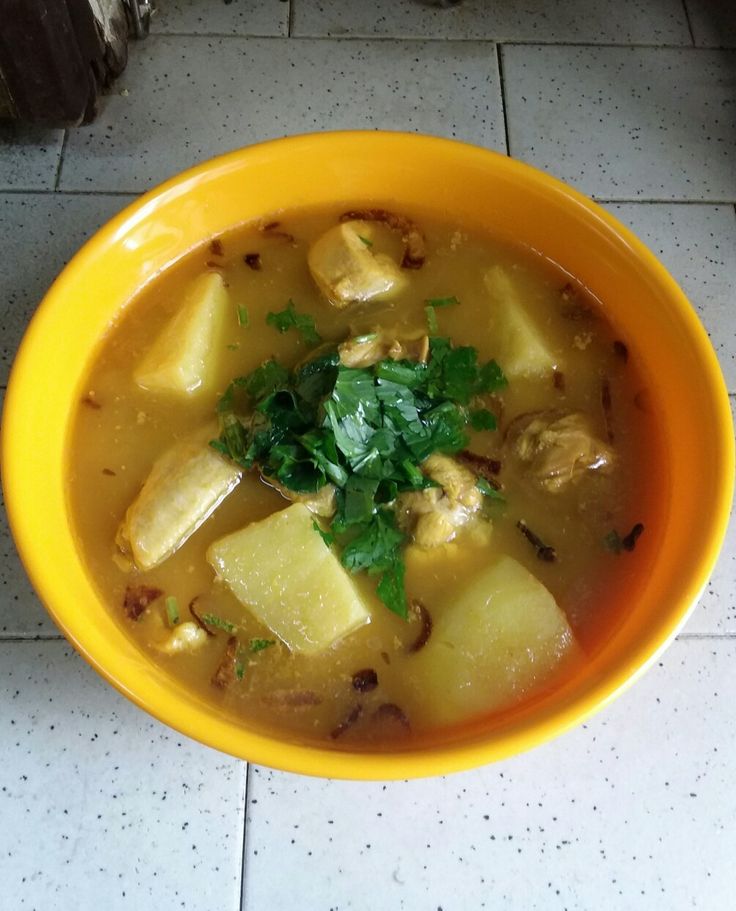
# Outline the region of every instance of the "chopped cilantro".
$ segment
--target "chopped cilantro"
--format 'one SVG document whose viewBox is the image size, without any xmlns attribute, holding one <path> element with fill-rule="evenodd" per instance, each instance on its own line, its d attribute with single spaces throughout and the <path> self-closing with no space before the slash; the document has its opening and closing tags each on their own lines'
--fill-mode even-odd
<svg viewBox="0 0 736 911">
<path fill-rule="evenodd" d="M 365 237 L 361 235 L 357 235 L 362 243 L 369 248 L 373 246 L 373 242 L 368 238 Z"/>
<path fill-rule="evenodd" d="M 170 596 L 166 598 L 165 605 L 169 626 L 174 627 L 180 622 L 180 618 L 177 599 L 176 597 Z"/>
<path fill-rule="evenodd" d="M 329 482 L 335 488 L 336 512 L 331 522 L 312 523 L 327 545 L 336 544 L 343 565 L 353 573 L 364 572 L 378 576 L 377 594 L 392 611 L 405 618 L 407 611 L 402 551 L 407 538 L 394 521 L 393 502 L 401 493 L 437 485 L 422 472 L 422 462 L 434 452 L 452 454 L 467 448 L 469 428 L 484 429 L 495 427 L 495 416 L 487 409 L 469 407 L 474 398 L 505 385 L 503 373 L 495 362 L 479 363 L 476 349 L 468 346 L 455 347 L 449 339 L 432 335 L 428 363 L 387 359 L 359 369 L 341 364 L 337 350 L 314 356 L 290 372 L 271 359 L 249 374 L 233 380 L 217 405 L 221 435 L 210 445 L 245 469 L 253 467 L 293 492 L 316 492 Z M 269 314 L 269 322 L 285 332 L 299 319 L 291 303 L 284 314 Z M 481 488 L 489 498 L 502 499 L 495 493 Z"/>
<path fill-rule="evenodd" d="M 240 346 L 238 345 L 240 344 L 229 344 L 226 346 L 228 350 L 238 350 Z"/>
<path fill-rule="evenodd" d="M 315 519 L 312 523 L 314 529 L 320 536 L 328 548 L 334 543 L 335 539 L 335 535 L 329 532 L 324 531 Z"/>
<path fill-rule="evenodd" d="M 282 335 L 292 328 L 296 329 L 307 344 L 317 345 L 322 339 L 316 329 L 314 318 L 308 315 L 297 313 L 294 302 L 290 298 L 284 311 L 268 313 L 266 319 L 267 324 L 276 328 Z"/>
<path fill-rule="evenodd" d="M 253 653 L 257 653 L 276 644 L 276 640 L 260 638 L 251 638 L 249 645 L 250 651 Z"/>
<path fill-rule="evenodd" d="M 443 308 L 445 307 L 458 305 L 461 303 L 456 296 L 449 296 L 447 297 L 426 299 L 425 304 L 434 308 Z"/>
<path fill-rule="evenodd" d="M 488 480 L 482 477 L 479 477 L 476 482 L 476 487 L 482 494 L 490 499 L 504 503 L 505 499 L 499 491 L 490 484 Z"/>
<path fill-rule="evenodd" d="M 245 669 L 244 662 L 238 658 L 235 663 L 235 672 L 236 678 L 240 681 L 244 679 Z"/>
<path fill-rule="evenodd" d="M 247 327 L 249 324 L 249 314 L 247 308 L 242 305 L 238 305 L 237 312 L 238 322 L 241 327 Z"/>
<path fill-rule="evenodd" d="M 201 620 L 205 625 L 220 629 L 228 633 L 234 633 L 236 628 L 234 624 L 224 619 L 210 613 L 202 614 Z"/>
<path fill-rule="evenodd" d="M 428 331 L 435 336 L 439 331 L 438 322 L 435 309 L 433 305 L 429 304 L 424 307 L 427 320 Z"/>
<path fill-rule="evenodd" d="M 487 409 L 477 409 L 470 412 L 470 422 L 473 429 L 477 431 L 482 431 L 487 430 L 491 431 L 497 429 L 497 421 L 495 415 Z"/>
</svg>

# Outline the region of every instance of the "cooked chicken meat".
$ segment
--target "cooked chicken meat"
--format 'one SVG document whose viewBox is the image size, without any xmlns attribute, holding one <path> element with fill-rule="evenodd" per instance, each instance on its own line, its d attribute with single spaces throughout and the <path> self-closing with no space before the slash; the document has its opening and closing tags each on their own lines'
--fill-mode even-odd
<svg viewBox="0 0 736 911">
<path fill-rule="evenodd" d="M 480 507 L 483 498 L 476 485 L 476 477 L 472 472 L 460 465 L 451 457 L 435 453 L 423 463 L 422 468 L 425 474 L 440 486 L 403 494 L 398 498 L 397 513 L 400 526 L 411 533 L 416 544 L 424 548 L 436 547 L 453 539 L 458 529 L 469 522 Z"/>
<path fill-rule="evenodd" d="M 339 345 L 338 350 L 342 365 L 353 368 L 361 368 L 368 367 L 382 360 L 389 358 L 393 360 L 408 360 L 426 363 L 429 353 L 429 339 L 426 334 L 413 338 L 399 338 L 394 332 L 378 331 L 351 338 Z"/>
<path fill-rule="evenodd" d="M 591 472 L 610 473 L 615 463 L 615 454 L 612 448 L 596 436 L 589 417 L 579 412 L 567 413 L 555 410 L 521 415 L 512 422 L 507 431 L 506 442 L 509 458 L 517 463 L 524 474 L 536 485 L 549 492 L 557 492 Z"/>
<path fill-rule="evenodd" d="M 290 501 L 303 503 L 311 513 L 323 517 L 332 517 L 336 510 L 336 502 L 335 489 L 332 484 L 327 484 L 314 493 L 301 493 L 293 491 L 287 488 L 274 478 L 261 474 L 263 482 L 277 490 L 284 497 Z"/>
<path fill-rule="evenodd" d="M 397 297 L 408 285 L 408 276 L 391 257 L 383 253 L 374 253 L 372 247 L 373 226 L 368 222 L 360 221 L 346 221 L 330 229 L 313 244 L 308 253 L 308 265 L 313 278 L 323 294 L 335 307 L 342 309 L 354 302 L 385 301 Z"/>
</svg>

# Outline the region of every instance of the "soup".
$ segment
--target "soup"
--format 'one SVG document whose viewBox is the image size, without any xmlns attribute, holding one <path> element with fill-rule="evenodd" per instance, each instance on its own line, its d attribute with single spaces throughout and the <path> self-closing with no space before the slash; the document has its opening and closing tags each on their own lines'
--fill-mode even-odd
<svg viewBox="0 0 736 911">
<path fill-rule="evenodd" d="M 530 250 L 504 245 L 427 214 L 344 208 L 289 213 L 238 228 L 187 255 L 143 289 L 102 344 L 79 406 L 69 466 L 71 504 L 78 536 L 103 598 L 136 641 L 198 698 L 219 704 L 254 728 L 341 748 L 400 746 L 442 736 L 555 686 L 614 630 L 647 566 L 659 503 L 653 426 L 643 377 L 595 298 L 560 269 Z"/>
</svg>

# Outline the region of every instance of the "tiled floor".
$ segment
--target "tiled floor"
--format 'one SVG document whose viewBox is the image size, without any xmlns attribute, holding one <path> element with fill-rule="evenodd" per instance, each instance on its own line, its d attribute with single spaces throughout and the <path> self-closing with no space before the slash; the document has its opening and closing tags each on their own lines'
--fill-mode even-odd
<svg viewBox="0 0 736 911">
<path fill-rule="evenodd" d="M 711 911 L 733 907 L 731 867 L 736 848 L 736 802 L 731 780 L 736 759 L 736 733 L 731 694 L 736 676 L 736 530 L 732 527 L 711 582 L 682 636 L 640 683 L 586 726 L 513 761 L 444 779 L 368 785 L 311 780 L 246 766 L 182 738 L 140 713 L 90 671 L 63 642 L 32 593 L 0 517 L 0 909 L 186 908 L 261 911 L 265 909 L 453 911 L 457 909 Z M 510 153 L 562 177 L 600 200 L 648 243 L 682 284 L 711 334 L 731 393 L 736 393 L 736 10 L 732 0 L 622 0 L 613 7 L 607 0 L 468 0 L 447 10 L 431 0 L 232 0 L 161 0 L 153 37 L 132 49 L 130 64 L 94 126 L 71 131 L 0 129 L 0 393 L 21 334 L 47 284 L 86 236 L 137 193 L 196 160 L 264 138 L 307 130 L 362 126 L 411 129 L 471 140 Z"/>
</svg>

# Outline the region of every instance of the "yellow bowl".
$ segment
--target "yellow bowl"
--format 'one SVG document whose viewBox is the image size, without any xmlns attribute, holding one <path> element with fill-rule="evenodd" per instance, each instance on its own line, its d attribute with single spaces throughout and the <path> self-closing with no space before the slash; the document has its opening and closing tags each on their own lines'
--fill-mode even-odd
<svg viewBox="0 0 736 911">
<path fill-rule="evenodd" d="M 661 264 L 627 229 L 588 199 L 541 172 L 497 154 L 455 142 L 398 133 L 352 132 L 300 136 L 254 146 L 210 161 L 149 192 L 106 225 L 79 252 L 54 283 L 29 326 L 15 362 L 7 392 L 2 433 L 3 483 L 12 530 L 31 581 L 59 626 L 84 657 L 121 692 L 162 721 L 213 747 L 260 764 L 314 775 L 366 779 L 403 778 L 438 774 L 484 764 L 528 749 L 588 717 L 633 681 L 672 639 L 696 603 L 714 565 L 727 522 L 734 475 L 733 431 L 727 394 L 714 352 L 690 304 Z M 85 567 L 67 505 L 65 474 L 70 431 L 85 376 L 104 335 L 139 288 L 194 246 L 245 221 L 283 209 L 370 198 L 390 199 L 396 208 L 426 208 L 470 228 L 486 228 L 542 251 L 593 290 L 605 303 L 611 319 L 633 346 L 652 384 L 652 401 L 662 428 L 671 495 L 651 570 L 622 624 L 576 677 L 542 698 L 507 712 L 494 725 L 469 729 L 463 739 L 389 753 L 341 752 L 295 743 L 254 732 L 213 707 L 193 700 L 127 636 L 99 597 Z"/>
</svg>

